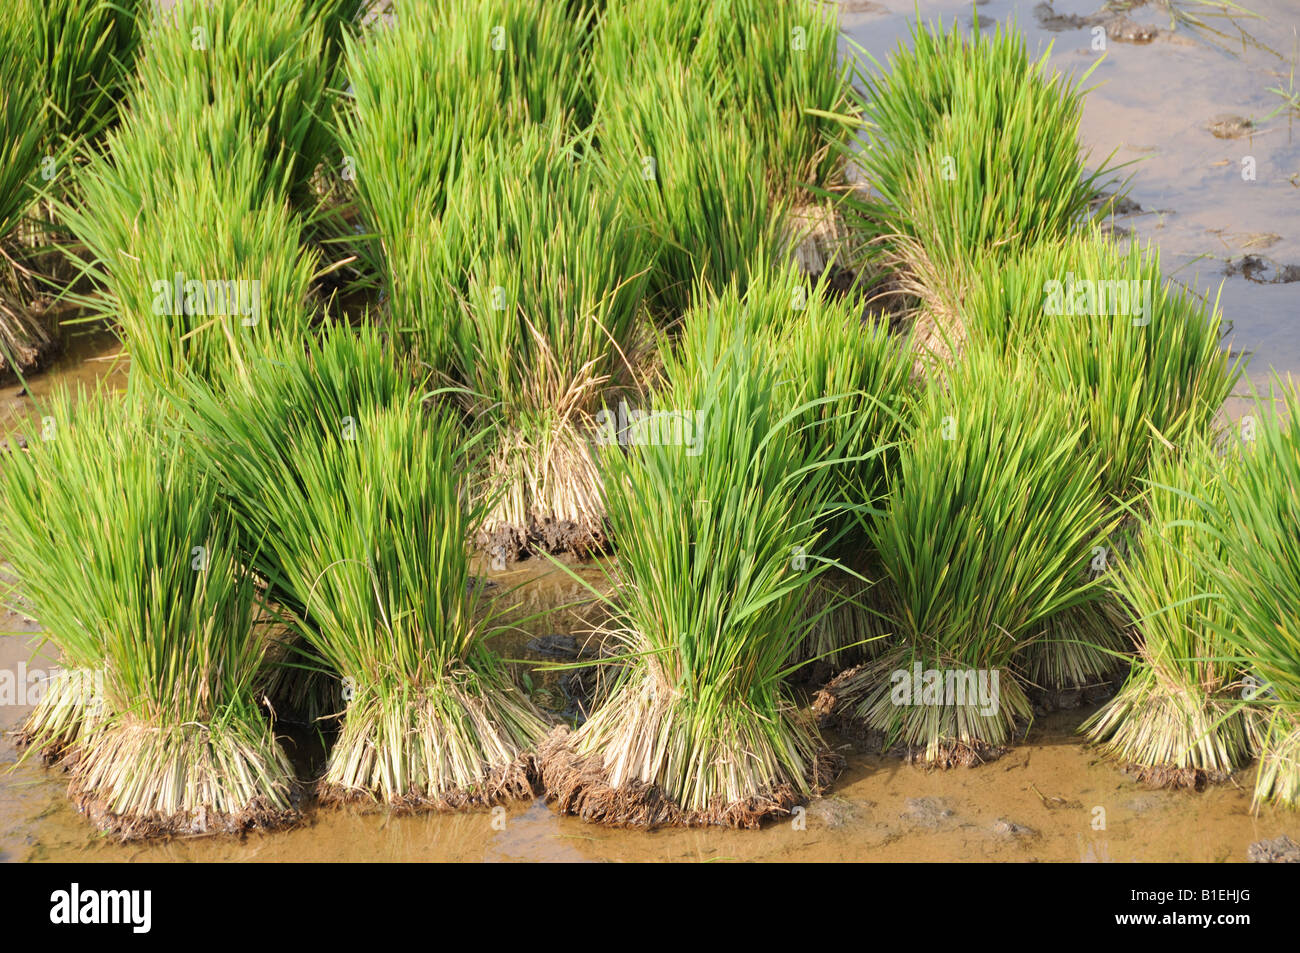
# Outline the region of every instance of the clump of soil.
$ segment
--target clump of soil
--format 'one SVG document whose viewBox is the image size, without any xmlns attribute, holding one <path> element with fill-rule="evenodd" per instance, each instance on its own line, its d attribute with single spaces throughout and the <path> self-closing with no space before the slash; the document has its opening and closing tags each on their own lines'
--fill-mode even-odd
<svg viewBox="0 0 1300 953">
<path fill-rule="evenodd" d="M 1300 863 L 1300 846 L 1287 835 L 1283 834 L 1271 840 L 1261 840 L 1250 845 L 1247 851 L 1248 861 L 1252 863 Z"/>
<path fill-rule="evenodd" d="M 1039 831 L 1006 818 L 998 818 L 993 824 L 993 832 L 999 836 L 1012 839 L 1019 838 L 1033 839 L 1039 837 Z"/>
<path fill-rule="evenodd" d="M 1223 273 L 1230 277 L 1240 276 L 1250 281 L 1261 284 L 1282 284 L 1300 281 L 1300 266 L 1292 264 L 1280 266 L 1275 262 L 1265 256 L 1250 254 L 1236 260 L 1229 260 Z"/>
<path fill-rule="evenodd" d="M 1045 690 L 1032 689 L 1028 692 L 1037 713 L 1050 713 L 1058 711 L 1068 711 L 1101 703 L 1111 697 L 1124 676 L 1124 672 L 1117 672 L 1113 678 L 1093 684 Z"/>
<path fill-rule="evenodd" d="M 1164 766 L 1148 766 L 1133 764 L 1127 764 L 1120 769 L 1122 773 L 1142 783 L 1155 788 L 1186 789 L 1201 793 L 1212 783 L 1221 783 L 1228 779 L 1229 775 L 1222 772 L 1208 771 L 1198 768 L 1179 768 Z"/>
<path fill-rule="evenodd" d="M 610 542 L 603 526 L 591 527 L 569 520 L 546 517 L 540 520 L 530 519 L 528 526 L 502 525 L 491 531 L 479 531 L 475 542 L 480 550 L 505 563 L 511 563 L 537 553 L 570 553 L 581 559 L 597 558 L 610 552 Z"/>
<path fill-rule="evenodd" d="M 932 829 L 952 821 L 956 815 L 945 799 L 933 797 L 920 797 L 906 799 L 906 809 L 899 816 L 919 826 Z"/>
<path fill-rule="evenodd" d="M 1217 138 L 1224 139 L 1238 139 L 1246 136 L 1254 130 L 1254 124 L 1250 119 L 1236 115 L 1226 114 L 1220 114 L 1212 118 L 1208 123 L 1206 128 Z"/>
<path fill-rule="evenodd" d="M 1108 38 L 1115 41 L 1136 44 L 1148 44 L 1167 32 L 1149 24 L 1139 24 L 1120 12 L 1103 11 L 1085 16 L 1057 13 L 1049 2 L 1042 2 L 1034 8 L 1035 17 L 1042 28 L 1054 32 L 1100 26 L 1104 27 Z"/>
<path fill-rule="evenodd" d="M 1151 42 L 1164 32 L 1158 28 L 1148 24 L 1139 24 L 1127 17 L 1120 15 L 1105 21 L 1106 33 L 1109 38 L 1118 42 L 1124 42 L 1136 44 L 1145 44 Z"/>
</svg>

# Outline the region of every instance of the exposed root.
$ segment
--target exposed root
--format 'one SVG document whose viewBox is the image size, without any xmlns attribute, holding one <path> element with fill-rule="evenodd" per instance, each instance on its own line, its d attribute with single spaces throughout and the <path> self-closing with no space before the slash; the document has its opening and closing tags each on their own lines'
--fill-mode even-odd
<svg viewBox="0 0 1300 953">
<path fill-rule="evenodd" d="M 788 256 L 808 275 L 819 276 L 834 262 L 844 260 L 849 235 L 842 216 L 837 213 L 832 202 L 825 201 L 820 203 L 809 203 L 797 206 L 786 214 L 784 226 L 784 240 Z"/>
<path fill-rule="evenodd" d="M 1290 807 L 1300 806 L 1300 727 L 1289 713 L 1280 711 L 1275 713 L 1266 731 L 1253 798 L 1253 809 L 1257 811 L 1264 800 L 1268 800 Z"/>
<path fill-rule="evenodd" d="M 69 793 L 77 808 L 102 829 L 126 840 L 170 834 L 238 833 L 252 829 L 276 829 L 292 823 L 298 818 L 292 770 L 285 753 L 264 724 L 249 725 L 231 724 L 213 728 L 190 723 L 161 729 L 129 716 L 106 726 L 84 748 L 72 771 Z"/>
<path fill-rule="evenodd" d="M 885 236 L 889 246 L 881 267 L 897 276 L 889 289 L 889 296 L 904 296 L 920 303 L 903 316 L 901 323 L 908 331 L 915 355 L 913 377 L 917 382 L 926 379 L 938 369 L 951 364 L 959 357 L 966 340 L 966 332 L 960 309 L 964 296 L 963 281 L 933 260 L 922 241 L 910 235 Z"/>
<path fill-rule="evenodd" d="M 14 734 L 16 745 L 28 755 L 35 754 L 47 765 L 75 762 L 82 747 L 106 721 L 102 689 L 95 671 L 80 669 L 60 669 L 47 683 L 43 694 L 19 730 Z"/>
<path fill-rule="evenodd" d="M 344 715 L 343 725 L 318 788 L 323 803 L 380 803 L 400 809 L 453 809 L 494 804 L 507 799 L 534 797 L 537 773 L 532 753 L 549 730 L 544 717 L 502 671 L 483 676 L 461 671 L 419 690 L 388 687 L 382 691 L 359 686 Z"/>
<path fill-rule="evenodd" d="M 1030 721 L 1032 713 L 1022 685 L 1008 669 L 985 674 L 984 688 L 991 690 L 987 699 L 966 694 L 979 691 L 978 673 L 971 672 L 976 682 L 961 681 L 958 674 L 971 671 L 957 664 L 944 663 L 934 666 L 942 675 L 932 689 L 924 680 L 918 689 L 913 676 L 915 661 L 911 648 L 903 645 L 870 662 L 844 671 L 817 694 L 812 707 L 822 724 L 858 738 L 878 743 L 881 749 L 895 751 L 911 761 L 942 767 L 967 766 L 997 758 Z M 997 674 L 996 697 L 992 692 L 992 675 Z"/>
<path fill-rule="evenodd" d="M 828 749 L 805 717 L 788 707 L 776 713 L 777 722 L 732 704 L 695 724 L 691 717 L 702 714 L 647 677 L 623 682 L 609 700 L 576 733 L 559 727 L 540 748 L 539 761 L 546 798 L 559 812 L 614 826 L 652 827 L 721 825 L 738 828 L 757 828 L 767 818 L 789 814 L 793 807 L 826 790 L 842 768 L 843 760 Z"/>
<path fill-rule="evenodd" d="M 1048 621 L 1041 635 L 1029 641 L 1017 654 L 1016 662 L 1034 700 L 1048 711 L 1076 707 L 1085 699 L 1104 697 L 1123 674 L 1130 661 L 1122 655 L 1132 647 L 1125 635 L 1125 623 L 1122 611 L 1114 602 L 1108 600 L 1076 607 L 1056 615 Z"/>
<path fill-rule="evenodd" d="M 1221 781 L 1250 761 L 1260 746 L 1262 729 L 1257 712 L 1241 707 L 1237 699 L 1207 692 L 1202 686 L 1187 685 L 1185 679 L 1162 675 L 1145 664 L 1128 679 L 1114 698 L 1082 727 L 1105 755 L 1124 763 L 1126 771 L 1144 783 L 1159 787 L 1202 789 L 1209 783 Z"/>
<path fill-rule="evenodd" d="M 471 787 L 447 787 L 434 794 L 412 788 L 404 794 L 397 794 L 384 801 L 378 800 L 374 794 L 322 781 L 315 789 L 321 805 L 377 807 L 399 814 L 426 811 L 457 811 L 488 807 L 511 800 L 530 800 L 540 793 L 538 765 L 533 755 L 522 755 L 514 763 L 493 768 Z"/>
<path fill-rule="evenodd" d="M 541 436 L 512 432 L 501 437 L 481 483 L 485 487 L 506 487 L 476 534 L 476 545 L 497 560 L 509 562 L 534 552 L 572 552 L 583 557 L 603 554 L 607 547 L 603 488 L 599 471 L 586 435 L 567 418 L 551 426 L 541 428 Z"/>
<path fill-rule="evenodd" d="M 342 683 L 338 675 L 325 670 L 325 664 L 299 639 L 290 636 L 270 639 L 263 667 L 264 676 L 257 689 L 258 697 L 266 700 L 276 720 L 291 724 L 312 724 L 343 710 Z"/>
<path fill-rule="evenodd" d="M 296 807 L 281 808 L 268 799 L 254 799 L 237 813 L 210 812 L 202 808 L 193 813 L 179 812 L 168 815 L 160 813 L 146 814 L 117 814 L 107 809 L 104 802 L 91 793 L 71 791 L 70 795 L 79 811 L 98 828 L 117 837 L 123 842 L 168 836 L 236 835 L 252 831 L 271 831 L 283 829 L 296 823 L 300 816 Z"/>
<path fill-rule="evenodd" d="M 0 270 L 5 273 L 0 279 L 0 381 L 14 380 L 16 363 L 18 372 L 26 374 L 39 370 L 48 364 L 58 352 L 60 342 L 57 334 L 27 305 L 37 297 L 29 277 L 14 269 L 0 254 Z"/>
<path fill-rule="evenodd" d="M 657 785 L 633 779 L 620 786 L 613 785 L 599 755 L 580 756 L 572 749 L 570 728 L 560 726 L 543 745 L 538 755 L 546 798 L 561 814 L 576 816 L 585 821 L 620 827 L 640 828 L 725 826 L 735 828 L 758 829 L 764 821 L 791 813 L 793 807 L 806 803 L 809 797 L 790 785 L 779 785 L 746 798 L 727 803 L 718 797 L 706 810 L 683 810 Z M 843 769 L 843 758 L 826 747 L 817 753 L 809 780 L 810 794 L 818 797 L 825 792 Z"/>
<path fill-rule="evenodd" d="M 907 762 L 933 768 L 946 769 L 962 767 L 972 767 L 996 760 L 1009 750 L 1006 746 L 992 746 L 979 741 L 969 744 L 953 741 L 942 741 L 930 748 L 918 746 L 899 746 L 898 751 Z"/>
<path fill-rule="evenodd" d="M 1122 771 L 1144 785 L 1159 789 L 1204 791 L 1209 784 L 1223 783 L 1231 776 L 1222 772 L 1209 772 L 1199 768 L 1176 768 L 1164 766 L 1145 766 L 1132 763 L 1124 764 Z"/>
<path fill-rule="evenodd" d="M 606 554 L 611 547 L 602 515 L 601 520 L 581 522 L 546 516 L 539 519 L 531 518 L 523 525 L 498 522 L 489 529 L 486 525 L 476 534 L 475 545 L 481 551 L 504 563 L 514 562 L 531 554 L 543 552 L 554 554 L 568 552 L 580 558 L 593 558 Z"/>
</svg>

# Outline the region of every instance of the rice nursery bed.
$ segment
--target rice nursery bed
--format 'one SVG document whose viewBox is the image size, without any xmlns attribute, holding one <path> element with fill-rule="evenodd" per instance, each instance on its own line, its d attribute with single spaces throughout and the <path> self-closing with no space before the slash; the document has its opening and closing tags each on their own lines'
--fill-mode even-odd
<svg viewBox="0 0 1300 953">
<path fill-rule="evenodd" d="M 1153 787 L 1252 786 L 1255 810 L 1294 810 L 1300 797 L 1300 400 L 1284 380 L 1259 402 L 1250 432 L 1224 427 L 1220 409 L 1243 379 L 1219 305 L 1169 280 L 1155 246 L 1123 242 L 1099 226 L 1123 193 L 1120 166 L 1078 145 L 1085 90 L 1032 56 L 1021 31 L 920 24 L 886 62 L 841 57 L 836 9 L 795 0 L 614 0 L 547 5 L 516 0 L 427 0 L 366 21 L 360 0 L 183 0 L 162 14 L 143 1 L 23 0 L 1 29 L 0 83 L 0 340 L 9 370 L 23 380 L 49 350 L 48 331 L 19 305 L 33 281 L 112 328 L 127 367 L 124 390 L 65 388 L 40 401 L 39 426 L 0 453 L 0 546 L 11 576 L 10 608 L 34 620 L 60 670 L 16 733 L 25 758 L 62 773 L 85 822 L 121 840 L 292 828 L 318 807 L 404 813 L 521 810 L 528 803 L 607 827 L 755 827 L 822 803 L 896 756 L 936 769 L 1009 761 L 1050 711 L 1084 702 L 1091 755 Z M 510 580 L 547 577 L 551 597 Z"/>
</svg>

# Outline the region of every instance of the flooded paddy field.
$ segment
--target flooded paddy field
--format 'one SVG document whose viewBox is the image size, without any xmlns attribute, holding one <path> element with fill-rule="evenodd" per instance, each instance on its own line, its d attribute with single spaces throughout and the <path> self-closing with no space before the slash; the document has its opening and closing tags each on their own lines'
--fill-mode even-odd
<svg viewBox="0 0 1300 953">
<path fill-rule="evenodd" d="M 1027 734 L 999 758 L 970 768 L 935 770 L 874 752 L 846 737 L 827 736 L 846 766 L 826 797 L 812 800 L 803 812 L 751 832 L 714 828 L 639 830 L 608 828 L 557 815 L 540 799 L 486 811 L 410 814 L 306 804 L 302 822 L 286 831 L 239 836 L 172 837 L 125 845 L 97 832 L 69 801 L 63 773 L 32 761 L 19 766 L 11 735 L 32 707 L 13 700 L 0 708 L 0 862 L 542 861 L 781 861 L 1246 862 L 1254 844 L 1286 836 L 1300 843 L 1300 814 L 1268 804 L 1251 810 L 1252 767 L 1199 791 L 1154 789 L 1127 775 L 1084 744 L 1077 729 L 1099 706 L 1037 714 Z M 1225 317 L 1227 347 L 1247 360 L 1245 382 L 1265 389 L 1276 375 L 1300 374 L 1300 125 L 1269 87 L 1288 86 L 1296 64 L 1295 29 L 1300 16 L 1288 0 L 1255 0 L 1248 5 L 1259 17 L 1209 21 L 1227 36 L 1215 36 L 1184 21 L 1172 29 L 1165 3 L 1104 3 L 1100 0 L 991 0 L 977 4 L 981 25 L 1013 22 L 1029 36 L 1031 50 L 1053 43 L 1050 66 L 1076 76 L 1096 64 L 1083 114 L 1082 140 L 1097 161 L 1112 153 L 1132 182 L 1111 226 L 1118 235 L 1159 245 L 1166 275 L 1219 302 Z M 550 610 L 492 643 L 497 654 L 521 661 L 527 693 L 542 711 L 558 719 L 580 715 L 585 695 L 569 671 L 535 671 L 530 665 L 582 659 L 594 613 L 590 591 L 566 573 L 535 557 L 502 572 L 483 570 L 499 593 L 510 589 L 519 619 Z M 27 383 L 0 388 L 0 431 L 31 436 L 39 412 L 33 403 L 57 383 L 123 378 L 115 337 L 79 329 L 56 364 Z M 845 0 L 841 5 L 845 56 L 858 44 L 882 61 L 907 34 L 915 10 L 910 0 Z M 12 611 L 0 618 L 0 671 L 55 664 L 37 653 L 38 623 Z M 921 17 L 972 22 L 969 2 L 920 2 Z M 320 767 L 310 732 L 286 725 L 296 763 Z M 603 562 L 568 562 L 570 570 L 600 589 L 606 567 Z M 1252 411 L 1243 385 L 1223 408 L 1230 419 Z"/>
</svg>

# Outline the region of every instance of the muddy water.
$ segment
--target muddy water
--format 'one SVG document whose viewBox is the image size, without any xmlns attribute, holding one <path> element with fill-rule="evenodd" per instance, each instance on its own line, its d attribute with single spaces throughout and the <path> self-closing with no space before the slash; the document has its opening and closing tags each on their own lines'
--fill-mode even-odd
<svg viewBox="0 0 1300 953">
<path fill-rule="evenodd" d="M 1031 51 L 1043 52 L 1052 43 L 1051 66 L 1076 77 L 1095 65 L 1081 125 L 1081 140 L 1097 162 L 1114 153 L 1113 163 L 1130 163 L 1122 172 L 1131 178 L 1129 196 L 1141 209 L 1116 217 L 1115 224 L 1138 240 L 1160 245 L 1165 273 L 1211 297 L 1220 292 L 1232 349 L 1248 356 L 1247 381 L 1265 388 L 1273 373 L 1300 373 L 1300 281 L 1274 281 L 1280 278 L 1300 279 L 1300 248 L 1300 115 L 1264 118 L 1282 103 L 1268 88 L 1288 86 L 1293 65 L 1300 85 L 1296 34 L 1300 13 L 1293 0 L 1250 0 L 1243 5 L 1260 16 L 1229 21 L 1209 16 L 1191 3 L 1181 3 L 1232 41 L 1182 25 L 1170 31 L 1170 15 L 1164 3 L 1111 3 L 1130 8 L 1122 14 L 1106 13 L 1103 0 L 988 0 L 977 7 L 982 28 L 1014 21 L 1028 35 Z M 845 36 L 882 62 L 906 33 L 914 0 L 843 0 Z M 972 23 L 970 0 L 920 0 L 921 18 Z M 1218 128 L 1241 133 L 1240 138 L 1220 139 L 1209 127 L 1224 116 L 1251 120 L 1252 128 Z M 1093 25 L 1107 30 L 1105 51 L 1093 50 Z M 1243 180 L 1243 159 L 1253 159 L 1255 180 Z M 1238 399 L 1226 408 L 1235 417 L 1245 406 Z M 1238 27 L 1253 39 L 1243 41 Z"/>
<path fill-rule="evenodd" d="M 1132 781 L 1080 744 L 1076 731 L 1090 709 L 1049 715 L 1035 723 L 1024 742 L 1001 760 L 973 769 L 931 771 L 842 745 L 849 765 L 829 798 L 810 804 L 802 829 L 787 821 L 754 833 L 711 830 L 642 832 L 608 830 L 554 815 L 541 802 L 511 807 L 503 826 L 487 814 L 397 816 L 349 811 L 311 811 L 298 829 L 236 840 L 216 838 L 125 846 L 101 839 L 69 806 L 59 774 L 29 764 L 10 769 L 17 754 L 6 736 L 0 746 L 0 860 L 490 860 L 869 860 L 1243 861 L 1248 844 L 1284 833 L 1300 841 L 1300 814 L 1268 808 L 1250 813 L 1250 772 L 1201 793 L 1152 791 Z M 1106 19 L 1107 53 L 1092 75 L 1081 135 L 1095 156 L 1134 161 L 1129 195 L 1141 208 L 1117 217 L 1115 226 L 1161 246 L 1166 273 L 1220 299 L 1234 350 L 1248 356 L 1247 379 L 1265 386 L 1273 373 L 1300 373 L 1300 283 L 1275 281 L 1300 263 L 1300 129 L 1286 116 L 1264 119 L 1281 102 L 1266 89 L 1288 83 L 1298 14 L 1290 0 L 1251 0 L 1262 19 L 1238 21 L 1255 43 L 1223 45 L 1183 27 L 1171 32 L 1164 6 L 1131 3 L 1124 23 Z M 502 637 L 495 646 L 505 657 L 538 660 L 566 634 L 581 646 L 592 616 L 589 591 L 565 574 L 533 565 L 493 576 L 500 591 L 519 584 L 516 620 L 560 604 L 568 606 Z M 982 22 L 1015 20 L 1040 49 L 1054 41 L 1051 63 L 1079 75 L 1097 60 L 1090 31 L 1103 0 L 989 0 L 978 7 Z M 914 0 L 844 0 L 846 36 L 880 59 L 905 35 Z M 117 347 L 103 336 L 83 338 L 54 371 L 30 382 L 37 397 L 57 379 L 89 380 L 122 372 L 105 360 Z M 0 618 L 0 629 L 20 636 L 0 639 L 0 670 L 11 670 L 31 657 L 34 622 L 8 613 Z M 0 391 L 0 431 L 28 428 L 34 405 L 13 386 Z M 560 673 L 532 673 L 530 691 L 542 707 L 558 712 L 570 705 Z M 923 0 L 922 16 L 971 21 L 968 0 Z M 0 705 L 0 729 L 13 729 L 28 708 Z M 599 588 L 602 570 L 587 565 L 574 571 Z M 1242 179 L 1242 158 L 1254 158 L 1255 180 Z M 1220 138 L 1209 128 L 1213 122 L 1240 138 Z M 1207 21 L 1237 36 L 1225 21 Z M 1250 128 L 1224 117 L 1251 119 Z"/>
<path fill-rule="evenodd" d="M 99 836 L 69 805 L 60 773 L 32 765 L 12 766 L 17 754 L 7 737 L 0 745 L 0 793 L 0 861 L 429 861 L 556 861 L 893 860 L 1111 862 L 1138 861 L 1244 862 L 1249 844 L 1285 833 L 1300 841 L 1300 815 L 1270 808 L 1250 813 L 1249 773 L 1202 793 L 1151 790 L 1129 779 L 1081 745 L 1075 732 L 1091 708 L 1049 715 L 1032 726 L 1024 743 L 999 760 L 973 769 L 933 771 L 858 749 L 843 739 L 830 739 L 846 756 L 847 768 L 829 797 L 809 804 L 801 823 L 784 820 L 758 832 L 719 830 L 614 831 L 555 815 L 540 801 L 513 805 L 502 818 L 486 813 L 395 816 L 379 811 L 309 809 L 303 824 L 294 830 L 239 839 L 212 837 L 122 846 Z M 521 619 L 551 608 L 545 619 L 528 621 L 495 645 L 505 657 L 538 660 L 567 633 L 581 647 L 591 626 L 595 600 L 588 588 L 561 571 L 528 566 L 493 576 Z M 30 654 L 30 636 L 0 641 L 0 669 L 12 669 Z M 532 673 L 533 691 L 540 700 L 555 697 L 556 673 Z M 588 565 L 573 570 L 597 590 L 603 589 L 604 569 Z M 13 728 L 28 709 L 0 706 L 0 727 Z M 7 630 L 35 631 L 31 621 L 11 615 L 0 622 Z M 554 711 L 563 705 L 543 700 Z"/>
<path fill-rule="evenodd" d="M 126 382 L 126 360 L 119 357 L 120 344 L 112 332 L 102 327 L 65 326 L 63 333 L 64 349 L 50 368 L 41 373 L 28 376 L 25 383 L 18 381 L 0 386 L 0 438 L 16 432 L 31 437 L 36 431 L 36 422 L 39 417 L 42 398 L 47 397 L 55 387 L 67 387 L 75 391 L 81 387 L 92 389 L 101 380 L 105 386 L 121 389 Z"/>
</svg>

